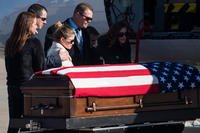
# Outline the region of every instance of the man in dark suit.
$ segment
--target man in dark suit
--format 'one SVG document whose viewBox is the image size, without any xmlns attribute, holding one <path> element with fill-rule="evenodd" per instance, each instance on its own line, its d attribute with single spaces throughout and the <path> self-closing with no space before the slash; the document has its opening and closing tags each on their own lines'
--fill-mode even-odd
<svg viewBox="0 0 200 133">
<path fill-rule="evenodd" d="M 75 42 L 72 48 L 69 52 L 72 58 L 72 61 L 75 66 L 78 65 L 87 65 L 92 64 L 92 59 L 91 61 L 92 54 L 91 56 L 90 40 L 88 32 L 87 33 L 86 29 L 91 21 L 92 21 L 93 15 L 93 9 L 89 4 L 85 3 L 81 3 L 77 5 L 71 18 L 67 18 L 63 23 L 64 25 L 68 25 L 72 27 L 74 29 L 75 33 Z M 55 30 L 54 24 L 48 28 L 46 35 L 44 47 L 45 55 L 47 55 L 48 49 L 51 47 L 53 39 L 53 34 Z"/>
</svg>

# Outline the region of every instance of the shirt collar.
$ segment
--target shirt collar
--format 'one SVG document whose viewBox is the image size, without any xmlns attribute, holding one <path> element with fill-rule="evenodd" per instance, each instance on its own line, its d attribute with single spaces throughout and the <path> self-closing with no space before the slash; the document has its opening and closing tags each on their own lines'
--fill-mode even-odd
<svg viewBox="0 0 200 133">
<path fill-rule="evenodd" d="M 76 25 L 72 19 L 73 18 L 69 18 L 69 20 L 68 21 L 70 26 L 75 30 L 79 30 L 78 26 Z"/>
</svg>

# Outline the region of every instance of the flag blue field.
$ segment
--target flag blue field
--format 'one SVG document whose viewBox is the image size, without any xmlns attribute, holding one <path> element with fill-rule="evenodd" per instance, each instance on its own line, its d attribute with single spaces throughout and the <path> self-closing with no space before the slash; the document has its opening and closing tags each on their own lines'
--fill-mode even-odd
<svg viewBox="0 0 200 133">
<path fill-rule="evenodd" d="M 188 89 L 192 89 L 199 88 L 200 86 L 200 73 L 198 69 L 190 65 L 177 63 L 171 62 L 151 62 L 149 63 L 144 63 L 143 65 L 149 69 L 152 73 L 154 75 L 158 78 L 159 82 L 159 87 L 161 92 L 165 93 L 166 92 L 172 92 L 180 90 Z"/>
</svg>

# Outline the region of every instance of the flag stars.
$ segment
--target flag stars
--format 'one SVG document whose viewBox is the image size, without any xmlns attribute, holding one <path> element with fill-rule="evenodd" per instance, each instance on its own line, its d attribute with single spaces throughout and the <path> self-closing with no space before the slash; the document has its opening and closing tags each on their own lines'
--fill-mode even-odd
<svg viewBox="0 0 200 133">
<path fill-rule="evenodd" d="M 180 67 L 176 67 L 177 70 L 181 70 L 181 68 Z"/>
<path fill-rule="evenodd" d="M 156 65 L 159 65 L 161 63 L 158 62 L 156 62 L 152 64 Z"/>
<path fill-rule="evenodd" d="M 164 82 L 167 80 L 163 77 L 160 77 L 161 82 L 165 83 Z"/>
<path fill-rule="evenodd" d="M 167 87 L 168 89 L 172 88 L 172 87 L 171 83 L 167 83 Z"/>
<path fill-rule="evenodd" d="M 191 88 L 195 88 L 196 87 L 195 83 L 192 82 L 190 86 Z"/>
<path fill-rule="evenodd" d="M 158 68 L 160 66 L 154 65 L 153 66 L 153 67 Z"/>
<path fill-rule="evenodd" d="M 153 68 L 152 71 L 156 72 L 159 71 L 155 68 Z"/>
<path fill-rule="evenodd" d="M 177 81 L 176 77 L 172 76 L 172 79 L 175 83 Z"/>
<path fill-rule="evenodd" d="M 194 68 L 190 66 L 188 68 L 189 70 L 193 70 Z"/>
<path fill-rule="evenodd" d="M 170 69 L 165 67 L 164 70 L 166 71 L 170 71 L 168 70 Z"/>
<path fill-rule="evenodd" d="M 180 64 L 178 64 L 176 65 L 182 67 L 184 65 Z"/>
<path fill-rule="evenodd" d="M 159 63 L 154 62 L 147 64 L 147 68 L 159 79 L 159 84 L 160 88 L 163 93 L 167 92 L 171 92 L 186 89 L 190 89 L 188 88 L 194 89 L 199 87 L 200 85 L 200 74 L 199 70 L 192 66 L 188 65 L 175 63 L 169 62 L 161 62 Z"/>
<path fill-rule="evenodd" d="M 189 81 L 189 78 L 186 76 L 184 76 L 184 80 L 187 81 Z"/>
<path fill-rule="evenodd" d="M 165 76 L 169 75 L 165 72 L 161 73 Z"/>
<path fill-rule="evenodd" d="M 174 73 L 175 75 L 179 75 L 179 72 L 175 70 Z"/>
<path fill-rule="evenodd" d="M 199 81 L 200 81 L 200 76 L 196 76 L 196 80 Z"/>
<path fill-rule="evenodd" d="M 183 82 L 180 82 L 178 85 L 179 88 L 182 89 L 184 87 Z"/>
<path fill-rule="evenodd" d="M 190 71 L 186 71 L 186 74 L 190 76 L 191 76 L 192 73 Z"/>
</svg>

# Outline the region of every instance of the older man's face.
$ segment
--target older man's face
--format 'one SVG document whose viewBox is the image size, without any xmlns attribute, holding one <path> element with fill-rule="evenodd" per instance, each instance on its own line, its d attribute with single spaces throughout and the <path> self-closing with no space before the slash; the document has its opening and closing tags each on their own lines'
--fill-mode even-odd
<svg viewBox="0 0 200 133">
<path fill-rule="evenodd" d="M 93 12 L 91 10 L 87 9 L 88 10 L 84 10 L 86 11 L 82 13 L 78 13 L 79 17 L 79 27 L 82 28 L 87 28 L 89 24 L 92 20 L 93 16 Z"/>
</svg>

